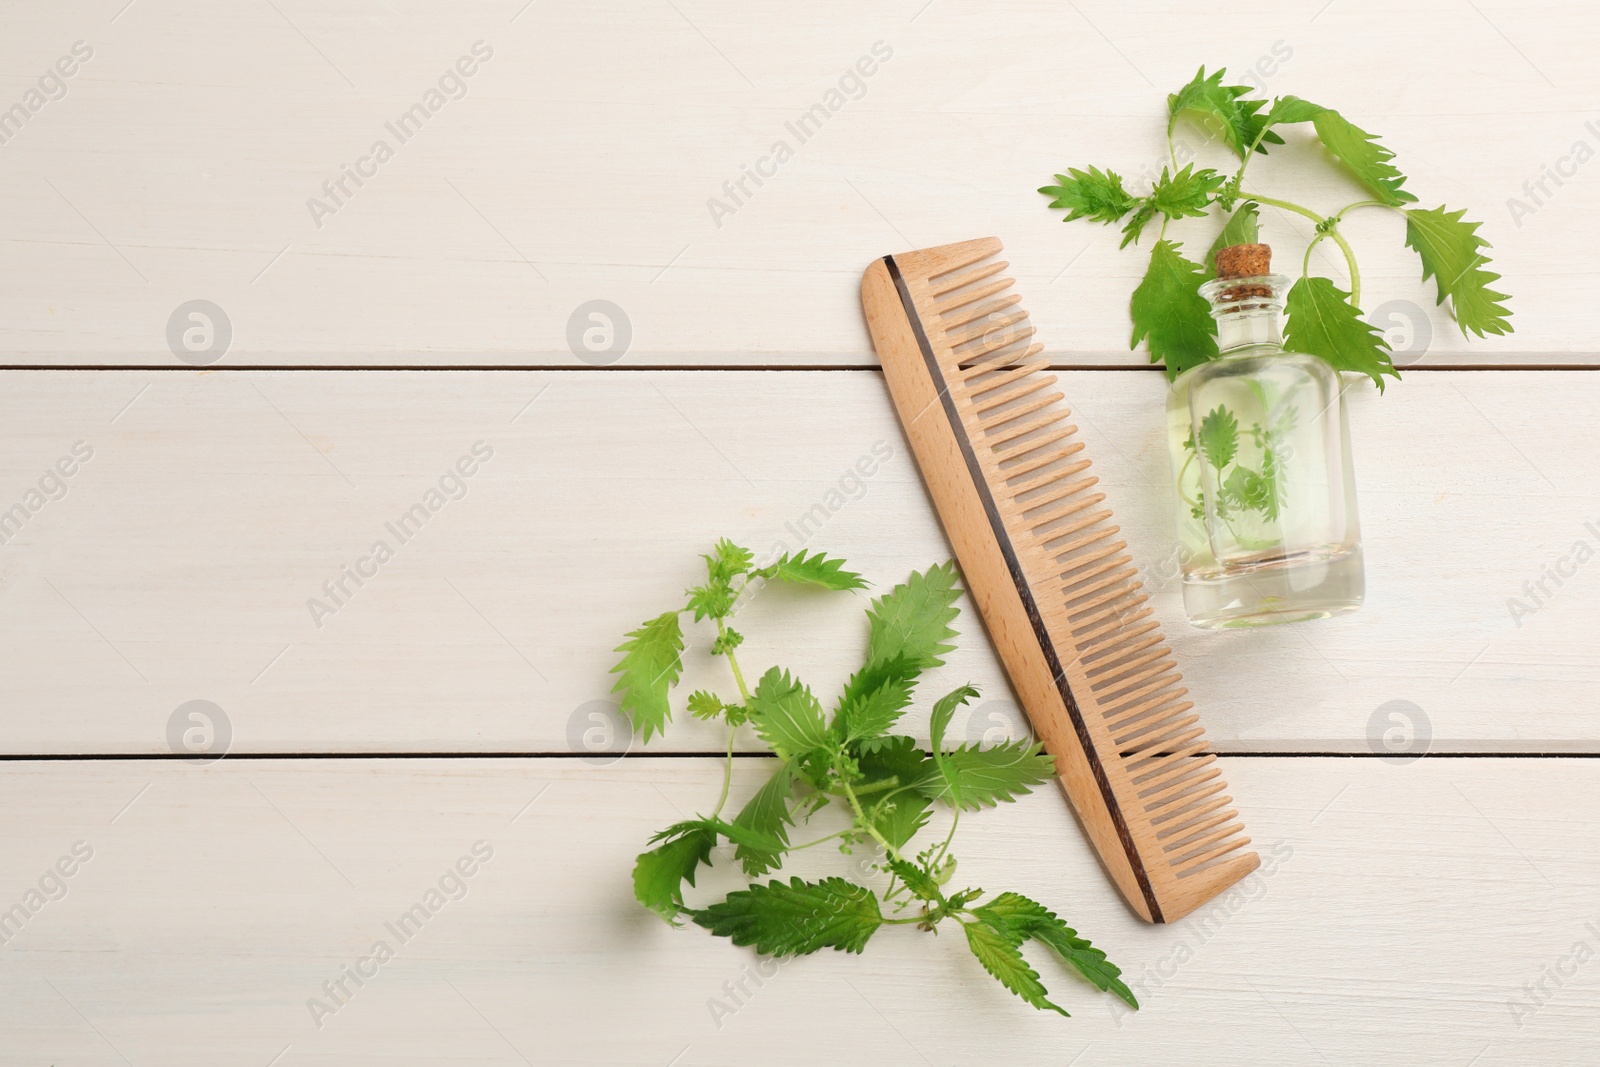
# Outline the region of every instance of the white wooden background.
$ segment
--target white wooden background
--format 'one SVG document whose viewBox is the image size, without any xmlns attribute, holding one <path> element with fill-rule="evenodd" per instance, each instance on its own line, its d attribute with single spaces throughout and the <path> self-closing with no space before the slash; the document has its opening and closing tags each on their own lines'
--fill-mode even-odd
<svg viewBox="0 0 1600 1067">
<path fill-rule="evenodd" d="M 524 3 L 102 0 L 0 8 L 0 112 L 26 96 L 60 57 L 93 52 L 0 148 L 0 511 L 23 499 L 64 456 L 74 472 L 0 549 L 0 911 L 24 900 L 63 856 L 91 855 L 0 949 L 0 1064 L 970 1064 L 1587 1064 L 1600 1040 L 1600 673 L 1600 563 L 1584 562 L 1521 620 L 1507 606 L 1582 541 L 1600 548 L 1594 234 L 1600 130 L 1594 57 L 1600 17 L 1580 2 L 1298 0 L 1228 13 L 1201 5 L 909 0 L 878 4 Z M 671 931 L 631 902 L 629 870 L 651 832 L 714 799 L 719 737 L 688 722 L 622 758 L 590 749 L 608 717 L 610 651 L 625 630 L 671 604 L 716 536 L 798 549 L 797 527 L 864 455 L 888 456 L 803 543 L 848 557 L 880 589 L 949 554 L 877 373 L 856 300 L 860 269 L 885 251 L 998 234 L 1156 600 L 1257 846 L 1277 860 L 1214 922 L 1147 927 L 1119 903 L 1056 791 L 977 817 L 959 843 L 965 873 L 1046 899 L 1122 963 L 1146 1005 L 1133 1017 L 1055 968 L 1044 975 L 1074 1019 L 1039 1016 L 990 982 L 956 940 L 888 931 L 862 956 L 791 961 L 720 1025 L 707 1006 L 756 959 L 697 930 Z M 1351 618 L 1253 633 L 1204 634 L 1185 625 L 1174 581 L 1158 416 L 1165 382 L 1127 347 L 1126 298 L 1143 265 L 1109 230 L 1056 221 L 1033 190 L 1067 165 L 1160 166 L 1163 99 L 1205 61 L 1340 109 L 1394 147 L 1417 195 L 1481 218 L 1515 310 L 1515 335 L 1465 343 L 1433 300 L 1393 217 L 1352 215 L 1368 308 L 1398 300 L 1427 310 L 1431 342 L 1386 396 L 1358 387 L 1352 411 L 1368 567 L 1368 605 Z M 809 598 L 779 591 L 745 610 L 751 663 L 782 662 L 830 688 L 861 650 L 863 597 Z M 320 1028 L 305 1004 L 480 840 L 494 855 L 417 937 Z M 474 445 L 493 451 L 454 500 L 333 615 L 315 620 L 306 605 Z M 892 51 L 853 99 L 720 226 L 706 206 L 878 42 Z M 306 205 L 478 42 L 493 56 L 320 227 Z M 975 735 L 1019 721 L 1002 675 L 967 604 L 962 647 L 927 686 L 979 681 L 987 699 L 960 728 Z M 173 756 L 168 720 L 191 699 L 217 704 L 231 731 L 227 758 L 202 766 Z M 632 342 L 603 370 L 568 346 L 568 318 L 591 299 L 623 308 Z M 173 354 L 168 319 L 193 299 L 221 307 L 232 342 L 202 370 Z M 1406 700 L 1422 760 L 1379 759 L 1389 702 Z M 1252 166 L 1253 185 L 1279 192 L 1316 154 L 1292 146 Z M 1282 263 L 1298 262 L 1306 229 L 1270 211 L 1264 221 Z M 1342 178 L 1320 174 L 1295 198 L 1329 209 L 1356 198 Z M 685 681 L 720 681 L 699 634 Z M 762 763 L 738 759 L 735 800 L 754 788 Z M 1191 132 L 1184 143 L 1204 162 L 1226 158 Z"/>
</svg>

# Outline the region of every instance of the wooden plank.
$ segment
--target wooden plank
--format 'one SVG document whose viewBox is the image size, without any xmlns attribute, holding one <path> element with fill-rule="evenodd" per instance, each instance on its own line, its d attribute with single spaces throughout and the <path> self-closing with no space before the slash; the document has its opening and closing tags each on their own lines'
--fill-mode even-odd
<svg viewBox="0 0 1600 1067">
<path fill-rule="evenodd" d="M 719 784 L 715 759 L 628 760 L 600 769 L 574 760 L 228 761 L 202 769 L 179 763 L 11 763 L 0 783 L 6 906 L 23 902 L 64 856 L 74 874 L 44 887 L 56 896 L 7 928 L 4 1037 L 6 1063 L 316 1064 L 557 1063 L 1045 1062 L 1145 1063 L 1272 1064 L 1315 1062 L 1564 1063 L 1600 1039 L 1596 963 L 1576 961 L 1575 945 L 1600 945 L 1592 856 L 1600 844 L 1600 775 L 1593 760 L 1427 760 L 1399 768 L 1374 760 L 1266 758 L 1225 760 L 1246 820 L 1272 861 L 1217 907 L 1172 926 L 1148 926 L 1124 909 L 1054 791 L 963 819 L 958 879 L 1033 895 L 1057 909 L 1126 969 L 1145 1006 L 1133 1016 L 1041 956 L 1035 964 L 1072 1019 L 1034 1013 L 981 973 L 960 939 L 886 928 L 859 958 L 831 952 L 774 966 L 694 928 L 673 931 L 631 901 L 629 869 L 652 831 L 710 803 Z M 383 941 L 394 954 L 327 1014 L 307 1005 Z M 738 760 L 734 803 L 755 789 L 767 760 Z M 841 856 L 802 852 L 795 874 L 839 873 Z M 433 912 L 402 943 L 388 927 L 416 903 Z M 721 867 L 702 877 L 697 903 L 740 884 Z M 462 858 L 473 873 L 427 899 Z"/>
<path fill-rule="evenodd" d="M 1117 166 L 1142 188 L 1165 161 L 1162 104 L 1203 58 L 1267 89 L 1332 103 L 1394 148 L 1424 204 L 1446 202 L 1480 219 L 1516 305 L 1516 336 L 1466 344 L 1434 301 L 1393 214 L 1355 212 L 1345 227 L 1361 252 L 1367 307 L 1402 301 L 1425 313 L 1430 363 L 1595 362 L 1588 302 L 1600 261 L 1579 220 L 1600 211 L 1600 186 L 1577 176 L 1578 143 L 1594 154 L 1592 9 L 1570 0 L 1527 11 L 1486 3 L 1463 18 L 1365 0 L 1310 14 L 1292 4 L 1256 11 L 1243 27 L 1204 8 L 1165 8 L 1158 19 L 1113 5 L 913 3 L 891 11 L 846 3 L 722 10 L 706 3 L 362 12 L 295 1 L 244 11 L 193 3 L 85 14 L 68 5 L 31 6 L 8 25 L 7 104 L 23 98 L 77 40 L 94 53 L 5 143 L 0 192 L 14 211 L 0 254 L 9 297 L 0 311 L 0 350 L 9 363 L 172 363 L 168 319 L 192 299 L 219 305 L 233 329 L 227 364 L 581 365 L 568 343 L 568 321 L 586 301 L 608 299 L 631 321 L 630 364 L 871 363 L 855 295 L 861 269 L 882 253 L 998 234 L 1051 352 L 1064 362 L 1143 363 L 1128 347 L 1127 297 L 1144 269 L 1141 254 L 1117 251 L 1115 231 L 1057 222 L 1034 190 L 1069 165 Z M 1330 211 L 1361 196 L 1347 181 L 1296 147 L 1252 166 L 1251 184 Z M 388 128 L 465 58 L 476 69 L 404 141 Z M 1297 264 L 1309 232 L 1304 220 L 1269 210 L 1266 229 L 1283 265 Z M 1183 158 L 1227 168 L 1229 154 L 1183 131 Z M 818 104 L 829 117 L 803 139 L 790 128 Z M 1173 236 L 1209 242 L 1205 223 L 1187 222 Z M 757 165 L 773 174 L 758 186 L 744 175 Z M 394 158 L 372 163 L 380 139 Z M 1343 276 L 1333 255 L 1318 268 Z"/>
<path fill-rule="evenodd" d="M 876 373 L 86 373 L 7 372 L 0 397 L 8 444 L 0 463 L 0 511 L 24 502 L 79 440 L 94 452 L 0 549 L 0 630 L 5 636 L 3 751 L 14 753 L 167 753 L 170 723 L 183 703 L 208 699 L 224 710 L 236 752 L 568 752 L 604 742 L 610 667 L 622 633 L 667 607 L 696 579 L 697 554 L 726 534 L 764 553 L 803 546 L 842 554 L 881 590 L 949 555 Z M 1212 737 L 1223 750 L 1367 752 L 1396 722 L 1389 701 L 1411 701 L 1427 718 L 1435 750 L 1593 751 L 1598 742 L 1595 564 L 1575 562 L 1574 544 L 1599 540 L 1592 422 L 1597 378 L 1581 372 L 1415 374 L 1380 398 L 1367 386 L 1353 389 L 1352 417 L 1369 578 L 1368 605 L 1351 618 L 1254 632 L 1202 633 L 1184 623 L 1173 575 L 1159 376 L 1075 371 L 1061 382 Z M 783 662 L 823 692 L 835 692 L 861 653 L 867 597 L 772 591 L 740 615 L 751 670 Z M 978 734 L 1016 717 L 1004 682 L 968 604 L 961 650 L 927 680 L 926 697 L 974 680 L 987 694 L 970 727 Z M 494 453 L 403 542 L 389 527 L 428 497 L 479 441 Z M 703 633 L 691 627 L 685 686 L 727 685 Z M 384 540 L 394 556 L 336 602 L 323 588 L 368 556 Z M 652 748 L 719 752 L 724 738 L 688 720 Z M 1543 580 L 1538 611 L 1513 620 L 1507 601 Z M 1545 565 L 1571 572 L 1560 584 L 1542 577 Z"/>
</svg>

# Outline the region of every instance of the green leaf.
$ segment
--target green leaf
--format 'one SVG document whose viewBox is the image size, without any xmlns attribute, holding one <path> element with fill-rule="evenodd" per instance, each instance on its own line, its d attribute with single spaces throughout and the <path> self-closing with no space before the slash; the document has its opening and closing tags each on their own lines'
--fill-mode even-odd
<svg viewBox="0 0 1600 1067">
<path fill-rule="evenodd" d="M 923 869 L 905 860 L 892 858 L 887 861 L 888 869 L 898 877 L 911 891 L 924 900 L 937 901 L 941 896 L 937 882 Z"/>
<path fill-rule="evenodd" d="M 942 747 L 943 736 L 957 708 L 966 704 L 980 695 L 978 688 L 969 684 L 952 691 L 936 701 L 930 715 L 930 730 L 931 747 L 936 759 Z"/>
<path fill-rule="evenodd" d="M 820 705 L 809 689 L 785 672 L 774 666 L 761 677 L 752 696 L 750 720 L 759 735 L 781 755 L 787 759 L 803 757 L 827 742 L 827 725 Z"/>
<path fill-rule="evenodd" d="M 803 550 L 797 554 L 785 554 L 777 561 L 759 572 L 763 577 L 790 583 L 815 585 L 830 589 L 843 591 L 865 588 L 867 583 L 859 574 L 842 569 L 845 563 L 842 559 L 828 558 L 818 551 L 809 555 Z"/>
<path fill-rule="evenodd" d="M 1229 409 L 1220 405 L 1203 418 L 1198 436 L 1199 447 L 1206 460 L 1214 470 L 1219 472 L 1231 462 L 1236 454 L 1238 441 L 1238 426 L 1236 418 Z"/>
<path fill-rule="evenodd" d="M 1286 499 L 1286 488 L 1281 477 L 1281 467 L 1276 450 L 1270 446 L 1263 450 L 1263 465 L 1261 476 L 1265 492 L 1265 501 L 1262 508 L 1265 517 L 1270 521 L 1276 521 L 1280 516 L 1282 507 Z"/>
<path fill-rule="evenodd" d="M 869 819 L 880 834 L 897 849 L 905 846 L 926 824 L 931 816 L 931 802 L 919 792 L 898 793 L 873 806 L 869 812 Z"/>
<path fill-rule="evenodd" d="M 949 624 L 960 614 L 954 603 L 960 596 L 954 563 L 947 562 L 909 576 L 908 580 L 873 602 L 868 612 L 870 631 L 867 659 L 867 666 L 880 666 L 902 657 L 918 672 L 942 665 L 944 656 L 955 647 L 949 640 L 957 635 Z"/>
<path fill-rule="evenodd" d="M 858 761 L 862 787 L 874 786 L 892 780 L 895 788 L 907 787 L 905 792 L 884 791 L 894 794 L 869 805 L 868 814 L 875 828 L 896 848 L 901 848 L 925 825 L 930 815 L 930 799 L 920 790 L 925 784 L 938 778 L 939 770 L 930 755 L 918 748 L 914 739 L 905 735 L 881 739 L 870 749 L 863 743 Z"/>
<path fill-rule="evenodd" d="M 1118 248 L 1126 248 L 1128 244 L 1137 242 L 1145 225 L 1157 215 L 1157 207 L 1150 198 L 1145 198 L 1138 201 L 1137 208 L 1129 218 L 1123 229 L 1124 237 Z"/>
<path fill-rule="evenodd" d="M 1203 65 L 1193 79 L 1176 93 L 1168 96 L 1169 123 L 1167 132 L 1170 137 L 1179 119 L 1188 118 L 1198 123 L 1212 136 L 1219 138 L 1242 160 L 1254 144 L 1256 151 L 1266 152 L 1265 144 L 1283 144 L 1282 138 L 1271 132 L 1262 133 L 1267 121 L 1260 113 L 1266 101 L 1242 98 L 1251 90 L 1248 86 L 1222 85 L 1223 67 L 1207 78 Z M 1258 134 L 1262 143 L 1257 145 Z"/>
<path fill-rule="evenodd" d="M 984 922 L 1019 938 L 1038 940 L 1051 948 L 1100 990 L 1112 992 L 1137 1009 L 1139 1005 L 1131 990 L 1120 980 L 1121 970 L 1107 960 L 1106 955 L 1041 904 L 1019 894 L 1007 892 L 972 910 Z"/>
<path fill-rule="evenodd" d="M 693 610 L 695 620 L 700 621 L 708 617 L 718 619 L 726 618 L 731 612 L 735 599 L 734 590 L 725 581 L 714 581 L 692 588 L 688 593 L 688 607 Z"/>
<path fill-rule="evenodd" d="M 862 697 L 851 699 L 842 704 L 835 717 L 834 733 L 845 743 L 881 737 L 898 721 L 903 710 L 911 703 L 912 681 L 902 677 L 890 677 L 876 689 Z"/>
<path fill-rule="evenodd" d="M 1150 200 L 1156 210 L 1170 219 L 1175 220 L 1190 216 L 1197 217 L 1204 216 L 1213 198 L 1225 183 L 1225 178 L 1212 169 L 1206 168 L 1196 171 L 1192 162 L 1173 175 L 1166 166 L 1153 188 Z"/>
<path fill-rule="evenodd" d="M 1121 175 L 1091 166 L 1085 171 L 1070 167 L 1067 174 L 1056 174 L 1058 185 L 1041 187 L 1038 191 L 1054 198 L 1049 207 L 1069 211 L 1062 221 L 1086 218 L 1106 224 L 1118 221 L 1140 201 L 1124 190 Z"/>
<path fill-rule="evenodd" d="M 1237 509 L 1259 511 L 1269 520 L 1275 520 L 1279 516 L 1272 486 L 1262 474 L 1237 465 L 1223 483 L 1223 491 L 1230 495 L 1231 502 Z"/>
<path fill-rule="evenodd" d="M 628 715 L 644 741 L 648 742 L 653 732 L 663 731 L 671 714 L 668 699 L 668 691 L 681 675 L 682 634 L 677 611 L 669 611 L 647 622 L 640 628 L 628 634 L 625 642 L 616 648 L 625 655 L 610 672 L 621 674 L 612 691 L 621 693 L 618 706 Z"/>
<path fill-rule="evenodd" d="M 787 827 L 795 824 L 788 805 L 795 777 L 792 768 L 786 761 L 739 812 L 734 821 L 736 827 L 752 830 L 788 845 Z M 735 856 L 741 863 L 746 874 L 753 878 L 779 866 L 782 850 L 764 849 L 752 844 L 740 843 Z"/>
<path fill-rule="evenodd" d="M 962 922 L 969 947 L 984 968 L 1006 988 L 1034 1007 L 1043 1010 L 1053 1010 L 1066 1017 L 1069 1013 L 1046 999 L 1047 991 L 1038 975 L 1023 957 L 1020 948 L 1021 938 L 1015 937 L 987 922 Z"/>
<path fill-rule="evenodd" d="M 715 817 L 702 817 L 675 823 L 652 837 L 651 844 L 665 840 L 678 838 L 693 832 L 709 833 L 714 841 L 717 835 L 726 836 L 732 843 L 770 851 L 783 851 L 785 842 L 770 834 L 747 826 L 737 825 Z"/>
<path fill-rule="evenodd" d="M 716 842 L 716 833 L 700 823 L 688 823 L 677 826 L 656 836 L 655 841 L 672 834 L 673 839 L 657 848 L 639 855 L 633 873 L 635 894 L 640 903 L 676 926 L 677 915 L 683 910 L 682 883 L 695 884 L 696 869 L 702 864 L 710 865 L 711 851 Z"/>
<path fill-rule="evenodd" d="M 736 945 L 751 946 L 764 955 L 786 956 L 808 954 L 827 947 L 858 954 L 883 921 L 877 898 L 870 890 L 836 877 L 809 884 L 796 877 L 786 884 L 776 880 L 731 893 L 724 901 L 691 913 L 694 922 L 718 936 L 728 937 Z"/>
<path fill-rule="evenodd" d="M 749 550 L 739 546 L 724 538 L 717 543 L 712 554 L 703 557 L 707 564 L 709 578 L 714 582 L 726 583 L 736 576 L 747 573 L 753 560 L 753 553 Z"/>
<path fill-rule="evenodd" d="M 1417 201 L 1415 195 L 1401 188 L 1406 178 L 1389 162 L 1395 154 L 1376 140 L 1375 136 L 1354 125 L 1334 110 L 1325 108 L 1317 113 L 1312 122 L 1323 145 L 1352 171 L 1364 187 L 1377 199 L 1392 206 Z"/>
<path fill-rule="evenodd" d="M 935 799 L 942 799 L 963 810 L 976 810 L 1003 802 L 1010 802 L 1032 791 L 1031 787 L 1048 781 L 1055 776 L 1054 758 L 1046 754 L 1038 743 L 1022 740 L 984 748 L 973 745 L 963 745 L 951 751 L 936 755 L 943 782 L 923 789 Z"/>
<path fill-rule="evenodd" d="M 903 653 L 874 662 L 870 660 L 850 678 L 839 699 L 838 707 L 842 709 L 847 704 L 863 700 L 873 692 L 891 681 L 905 681 L 910 687 L 921 674 L 920 662 L 912 656 Z"/>
<path fill-rule="evenodd" d="M 1161 239 L 1154 247 L 1146 275 L 1132 295 L 1130 309 L 1134 326 L 1130 349 L 1147 339 L 1152 362 L 1164 362 L 1170 380 L 1186 369 L 1217 358 L 1216 328 L 1208 303 L 1198 292 L 1200 283 L 1205 280 L 1205 272 L 1200 266 L 1184 258 L 1178 245 Z"/>
<path fill-rule="evenodd" d="M 1289 291 L 1286 303 L 1288 317 L 1284 335 L 1284 349 L 1320 356 L 1337 370 L 1357 372 L 1370 376 L 1382 392 L 1385 375 L 1398 377 L 1380 331 L 1365 319 L 1343 291 L 1326 278 L 1318 276 L 1304 276 Z"/>
<path fill-rule="evenodd" d="M 1205 267 L 1207 277 L 1215 277 L 1215 254 L 1222 249 L 1234 245 L 1259 243 L 1258 206 L 1254 201 L 1245 201 L 1233 212 L 1207 253 Z"/>
<path fill-rule="evenodd" d="M 1442 206 L 1435 209 L 1407 209 L 1406 244 L 1418 252 L 1422 260 L 1424 280 L 1435 278 L 1440 305 L 1449 297 L 1452 311 L 1463 333 L 1504 335 L 1513 331 L 1508 320 L 1510 312 L 1503 304 L 1508 297 L 1487 287 L 1501 276 L 1481 268 L 1490 261 L 1482 251 L 1491 245 L 1476 233 L 1481 223 L 1463 221 L 1464 210 L 1449 212 Z"/>
<path fill-rule="evenodd" d="M 915 739 L 905 735 L 896 735 L 880 739 L 870 750 L 864 746 L 858 761 L 863 786 L 875 785 L 891 778 L 895 779 L 897 786 L 918 787 L 938 777 L 938 770 L 930 754 L 918 747 Z"/>
<path fill-rule="evenodd" d="M 1274 100 L 1265 120 L 1269 127 L 1281 124 L 1294 124 L 1311 121 L 1324 109 L 1306 100 L 1288 94 Z"/>
<path fill-rule="evenodd" d="M 692 716 L 698 719 L 709 720 L 720 717 L 727 706 L 715 695 L 707 691 L 699 690 L 691 694 L 687 703 L 688 709 Z"/>
<path fill-rule="evenodd" d="M 1378 142 L 1375 136 L 1355 125 L 1333 109 L 1322 107 L 1297 97 L 1287 96 L 1277 99 L 1265 119 L 1272 126 L 1310 121 L 1324 147 L 1345 165 L 1375 199 L 1390 206 L 1398 206 L 1418 199 L 1402 188 L 1405 178 L 1392 164 L 1393 152 Z"/>
</svg>

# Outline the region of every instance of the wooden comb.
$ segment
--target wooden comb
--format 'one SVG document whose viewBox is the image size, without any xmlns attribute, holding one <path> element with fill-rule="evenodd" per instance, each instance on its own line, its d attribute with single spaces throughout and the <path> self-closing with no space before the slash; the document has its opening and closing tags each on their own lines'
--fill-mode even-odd
<svg viewBox="0 0 1600 1067">
<path fill-rule="evenodd" d="M 998 255 L 1001 241 L 988 238 L 884 257 L 866 270 L 861 288 L 866 318 L 898 412 L 971 594 L 1035 729 L 1055 761 L 1062 784 L 1112 879 L 1136 912 L 1153 923 L 1178 920 L 1255 870 L 1259 863 L 1239 822 L 1161 632 L 1101 494 L 1049 368 Z"/>
</svg>

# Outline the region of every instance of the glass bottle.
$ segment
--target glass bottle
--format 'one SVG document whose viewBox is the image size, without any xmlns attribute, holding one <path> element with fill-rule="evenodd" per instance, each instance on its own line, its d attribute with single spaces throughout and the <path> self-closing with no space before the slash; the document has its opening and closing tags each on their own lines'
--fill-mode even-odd
<svg viewBox="0 0 1600 1067">
<path fill-rule="evenodd" d="M 1323 359 L 1282 349 L 1282 314 L 1290 279 L 1270 272 L 1270 249 L 1254 243 L 1222 249 L 1215 255 L 1219 277 L 1200 286 L 1217 322 L 1220 358 L 1185 371 L 1173 381 L 1168 398 L 1168 436 L 1174 475 L 1184 605 L 1192 624 L 1206 628 L 1259 626 L 1333 616 L 1357 610 L 1364 596 L 1364 577 L 1347 419 L 1340 375 Z"/>
</svg>

